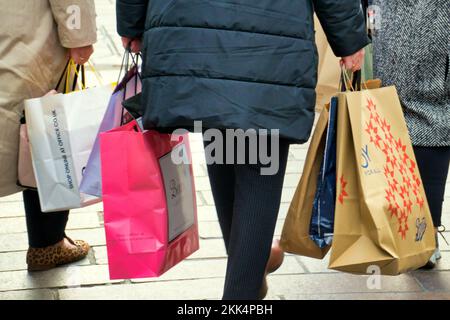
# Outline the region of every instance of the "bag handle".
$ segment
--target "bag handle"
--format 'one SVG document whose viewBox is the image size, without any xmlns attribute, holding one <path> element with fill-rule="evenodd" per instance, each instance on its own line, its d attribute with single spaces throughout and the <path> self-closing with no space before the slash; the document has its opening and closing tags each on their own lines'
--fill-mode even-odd
<svg viewBox="0 0 450 320">
<path fill-rule="evenodd" d="M 342 92 L 349 91 L 360 91 L 364 86 L 366 90 L 367 88 L 362 82 L 362 74 L 361 70 L 359 70 L 350 74 L 349 75 L 349 71 L 345 70 L 345 67 L 342 67 L 340 83 L 340 87 Z"/>
<path fill-rule="evenodd" d="M 129 71 L 136 67 L 137 75 L 141 80 L 141 75 L 138 69 L 139 63 L 139 59 L 142 55 L 139 53 L 133 54 L 130 49 L 131 48 L 127 47 L 123 55 L 120 70 L 118 77 L 117 83 L 119 84 L 124 80 L 126 76 Z M 131 58 L 131 62 L 130 64 L 130 60 Z M 122 74 L 124 74 L 123 78 Z"/>
<path fill-rule="evenodd" d="M 132 60 L 132 67 L 128 70 L 132 70 L 134 68 L 136 73 L 135 73 L 134 77 L 135 85 L 135 90 L 134 94 L 137 94 L 137 85 L 138 79 L 142 81 L 141 72 L 140 74 L 139 67 L 139 58 L 141 57 L 140 53 L 138 53 L 134 55 L 130 51 L 130 53 L 129 55 Z M 126 90 L 126 85 L 125 87 L 125 92 Z M 125 96 L 124 97 L 125 99 Z"/>
<path fill-rule="evenodd" d="M 85 69 L 84 65 L 76 65 L 72 59 L 69 59 L 66 64 L 62 73 L 59 79 L 55 88 L 57 91 L 65 77 L 64 87 L 63 88 L 63 93 L 68 93 L 69 84 L 71 73 L 72 68 L 74 72 L 74 77 L 71 90 L 74 91 L 76 88 L 76 84 L 78 83 L 78 79 L 81 74 L 81 83 L 82 89 L 86 89 L 86 82 Z"/>
<path fill-rule="evenodd" d="M 66 72 L 70 62 L 70 59 L 68 59 L 68 60 L 59 79 L 55 88 L 56 92 L 60 86 L 65 74 L 66 74 Z"/>
<path fill-rule="evenodd" d="M 90 69 L 97 79 L 98 83 L 101 85 L 103 85 L 104 82 L 102 77 L 100 73 L 99 73 L 91 62 L 92 61 L 88 60 L 87 63 Z"/>
<path fill-rule="evenodd" d="M 139 58 L 142 56 L 138 53 L 134 55 L 131 51 L 130 45 L 129 43 L 125 50 L 119 75 L 119 81 L 123 72 L 125 73 L 123 79 L 119 82 L 118 88 L 119 90 L 123 88 L 123 100 L 125 100 L 127 93 L 127 82 L 132 80 L 134 78 L 135 83 L 134 90 L 134 94 L 137 95 L 137 86 L 138 80 L 143 80 L 139 71 Z M 121 126 L 125 123 L 124 114 L 125 108 L 122 105 L 121 122 L 120 120 Z M 132 78 L 128 78 L 130 73 L 133 69 L 135 73 Z"/>
<path fill-rule="evenodd" d="M 84 65 L 75 65 L 74 61 L 73 63 L 74 69 L 73 69 L 75 73 L 74 75 L 74 79 L 71 90 L 72 92 L 75 91 L 76 87 L 76 84 L 78 83 L 78 79 L 81 75 L 81 86 L 82 90 L 86 90 L 85 69 Z M 68 84 L 69 78 L 69 72 L 66 79 L 66 83 Z M 81 73 L 80 71 L 81 69 Z"/>
</svg>

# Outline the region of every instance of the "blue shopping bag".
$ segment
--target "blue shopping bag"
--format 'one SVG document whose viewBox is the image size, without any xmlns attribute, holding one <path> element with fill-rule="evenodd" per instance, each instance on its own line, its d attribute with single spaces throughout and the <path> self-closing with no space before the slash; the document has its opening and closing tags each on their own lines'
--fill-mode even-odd
<svg viewBox="0 0 450 320">
<path fill-rule="evenodd" d="M 313 205 L 313 211 L 310 226 L 310 237 L 321 249 L 331 244 L 333 236 L 336 190 L 336 138 L 337 116 L 337 111 L 338 101 L 337 97 L 333 97 L 330 103 L 329 118 L 324 155 L 319 173 L 317 187 Z"/>
</svg>

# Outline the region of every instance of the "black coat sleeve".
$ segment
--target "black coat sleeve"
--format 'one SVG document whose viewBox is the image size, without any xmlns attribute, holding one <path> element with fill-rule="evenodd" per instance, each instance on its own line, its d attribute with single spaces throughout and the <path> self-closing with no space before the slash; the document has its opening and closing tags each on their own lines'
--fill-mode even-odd
<svg viewBox="0 0 450 320">
<path fill-rule="evenodd" d="M 360 0 L 313 0 L 315 11 L 327 36 L 328 41 L 336 56 L 343 57 L 353 54 L 370 43 L 366 30 L 365 19 L 362 9 Z"/>
<path fill-rule="evenodd" d="M 148 4 L 150 0 L 117 0 L 116 5 L 117 25 L 117 29 L 118 33 L 122 36 L 132 38 L 140 38 L 145 30 L 145 23 Z"/>
</svg>

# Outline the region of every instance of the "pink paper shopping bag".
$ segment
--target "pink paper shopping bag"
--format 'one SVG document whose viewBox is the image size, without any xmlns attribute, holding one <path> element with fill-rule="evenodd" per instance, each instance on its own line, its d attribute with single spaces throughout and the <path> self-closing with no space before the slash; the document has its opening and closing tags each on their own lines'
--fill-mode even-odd
<svg viewBox="0 0 450 320">
<path fill-rule="evenodd" d="M 104 217 L 110 277 L 112 279 L 123 279 L 157 277 L 199 249 L 198 226 L 194 184 L 190 148 L 187 134 L 178 136 L 151 131 L 141 132 L 136 122 L 136 120 L 119 128 L 100 134 L 100 141 L 102 179 L 103 187 Z"/>
</svg>

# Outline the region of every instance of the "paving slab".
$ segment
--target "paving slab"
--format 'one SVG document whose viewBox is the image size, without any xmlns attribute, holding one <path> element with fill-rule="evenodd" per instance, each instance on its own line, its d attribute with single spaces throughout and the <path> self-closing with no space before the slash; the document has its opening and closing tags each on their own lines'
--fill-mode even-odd
<svg viewBox="0 0 450 320">
<path fill-rule="evenodd" d="M 427 291 L 433 291 L 446 292 L 450 293 L 450 271 L 416 271 L 412 274 L 418 281 L 423 288 Z"/>
<path fill-rule="evenodd" d="M 0 291 L 14 291 L 26 289 L 37 289 L 52 288 L 88 286 L 115 282 L 119 282 L 109 280 L 109 276 L 108 267 L 103 265 L 85 266 L 69 265 L 57 268 L 47 271 L 30 273 L 26 271 L 20 271 L 0 272 Z"/>
<path fill-rule="evenodd" d="M 427 300 L 450 300 L 450 294 L 448 293 L 413 292 L 412 293 L 406 292 L 400 292 L 402 293 L 395 292 L 391 293 L 389 292 L 385 293 L 384 292 L 380 293 L 350 293 L 318 294 L 294 294 L 284 295 L 283 298 L 287 300 L 416 300 L 420 301 Z"/>
<path fill-rule="evenodd" d="M 282 295 L 286 297 L 294 297 L 299 294 L 332 294 L 351 293 L 396 292 L 419 292 L 424 291 L 413 276 L 407 274 L 394 277 L 382 276 L 379 289 L 369 289 L 368 282 L 371 283 L 367 276 L 352 275 L 341 273 L 329 273 L 327 274 L 308 274 L 286 275 L 274 275 L 269 278 L 269 285 L 274 295 Z"/>
<path fill-rule="evenodd" d="M 57 292 L 52 290 L 42 289 L 36 290 L 24 290 L 12 291 L 0 292 L 0 301 L 5 300 L 53 300 L 57 299 Z"/>
<path fill-rule="evenodd" d="M 210 300 L 221 299 L 224 281 L 221 277 L 216 279 L 200 279 L 190 280 L 172 281 L 150 282 L 135 284 L 106 285 L 89 288 L 63 289 L 59 290 L 59 298 L 63 300 L 69 299 L 74 300 L 163 300 L 167 299 L 174 300 L 203 300 L 212 299 Z"/>
</svg>

